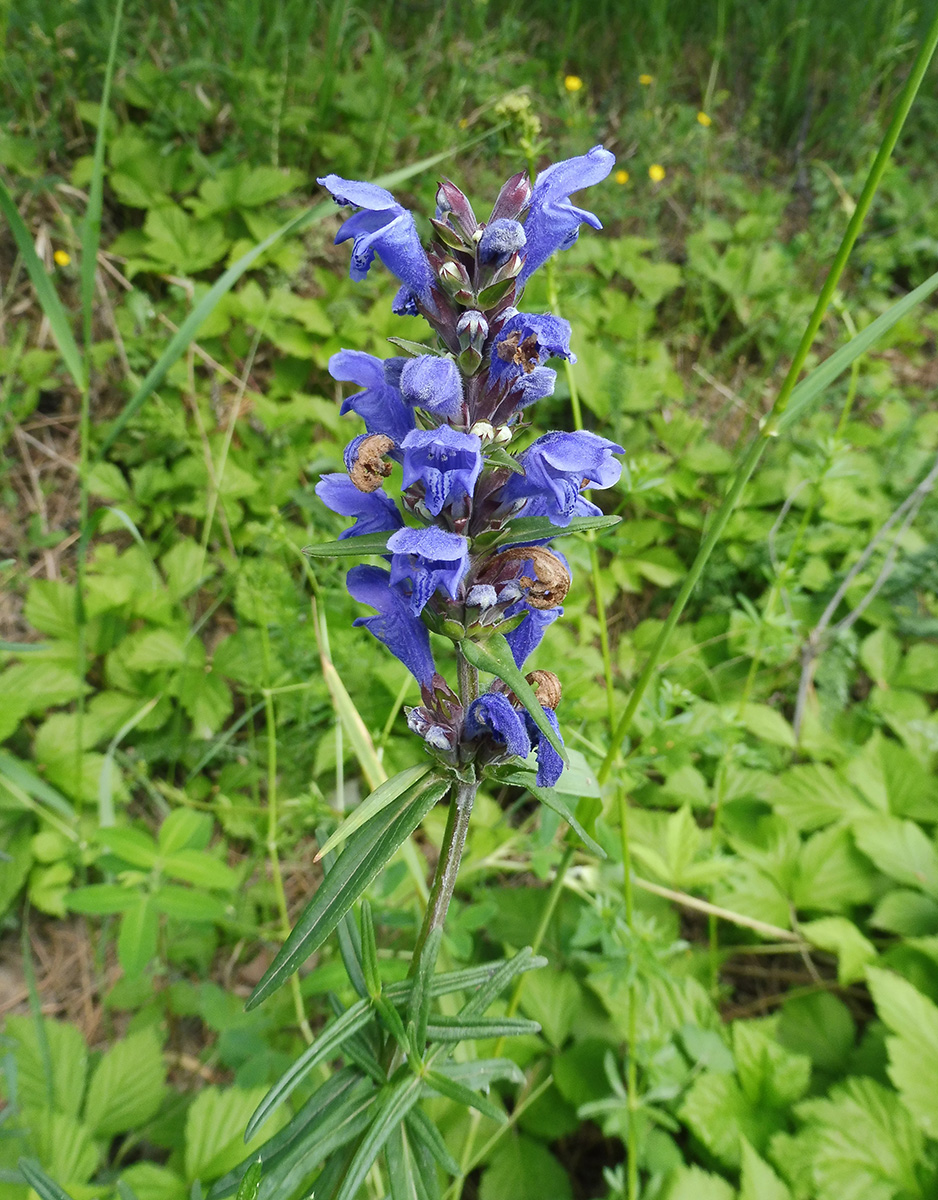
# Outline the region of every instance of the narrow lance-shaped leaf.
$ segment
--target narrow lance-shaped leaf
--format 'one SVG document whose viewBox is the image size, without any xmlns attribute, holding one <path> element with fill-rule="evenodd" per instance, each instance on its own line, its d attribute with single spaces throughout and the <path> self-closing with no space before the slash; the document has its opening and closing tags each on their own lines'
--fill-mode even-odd
<svg viewBox="0 0 938 1200">
<path fill-rule="evenodd" d="M 363 534 L 325 543 L 304 547 L 303 553 L 310 557 L 351 557 L 358 558 L 373 555 L 383 555 L 387 553 L 387 541 L 392 531 L 367 534 Z"/>
<path fill-rule="evenodd" d="M 333 850 L 359 828 L 396 799 L 402 793 L 428 775 L 431 769 L 430 764 L 419 764 L 406 769 L 384 782 L 353 810 L 325 842 L 316 855 L 314 861 L 318 861 L 326 854 Z"/>
<path fill-rule="evenodd" d="M 468 662 L 477 668 L 495 676 L 507 684 L 527 710 L 537 726 L 564 761 L 568 761 L 562 742 L 545 716 L 534 690 L 517 666 L 506 638 L 501 634 L 494 634 L 481 644 L 466 638 L 458 644 Z"/>
<path fill-rule="evenodd" d="M 394 1129 L 417 1103 L 420 1096 L 421 1082 L 418 1076 L 408 1075 L 396 1084 L 392 1085 L 385 1097 L 379 1101 L 378 1111 L 357 1149 L 334 1200 L 354 1200 L 378 1154 Z"/>
<path fill-rule="evenodd" d="M 507 530 L 503 531 L 498 540 L 502 543 L 511 544 L 550 538 L 562 537 L 581 532 L 610 528 L 620 523 L 623 518 L 610 514 L 581 517 L 573 517 L 567 526 L 557 526 L 547 517 L 519 517 L 511 521 Z"/>
<path fill-rule="evenodd" d="M 455 1101 L 462 1106 L 474 1108 L 482 1114 L 499 1123 L 508 1121 L 505 1112 L 488 1099 L 459 1081 L 451 1078 L 440 1072 L 430 1070 L 425 1077 L 426 1084 L 434 1091 L 445 1097 Z"/>
<path fill-rule="evenodd" d="M 244 1137 L 245 1142 L 249 1142 L 276 1108 L 284 1102 L 318 1064 L 335 1056 L 346 1040 L 372 1020 L 373 1016 L 370 1005 L 365 1000 L 357 1002 L 335 1021 L 329 1025 L 289 1068 L 280 1079 L 268 1092 L 255 1111 L 247 1125 Z"/>
<path fill-rule="evenodd" d="M 560 816 L 571 826 L 589 850 L 598 857 L 607 858 L 605 851 L 588 833 L 579 821 L 574 810 L 568 801 L 567 796 L 552 788 L 537 787 L 535 782 L 536 776 L 534 772 L 513 769 L 497 771 L 498 782 L 526 788 L 534 797 Z"/>
<path fill-rule="evenodd" d="M 474 1040 L 537 1034 L 542 1029 L 539 1023 L 521 1018 L 464 1019 L 460 1017 L 449 1019 L 438 1017 L 435 1022 L 428 1023 L 427 1035 L 430 1042 L 452 1043 L 467 1040 Z"/>
<path fill-rule="evenodd" d="M 269 968 L 247 1002 L 247 1009 L 253 1008 L 280 986 L 331 933 L 339 921 L 404 841 L 449 788 L 448 782 L 431 777 L 430 783 L 422 781 L 400 796 L 373 820 L 350 837 L 333 870 L 327 875 Z"/>
</svg>

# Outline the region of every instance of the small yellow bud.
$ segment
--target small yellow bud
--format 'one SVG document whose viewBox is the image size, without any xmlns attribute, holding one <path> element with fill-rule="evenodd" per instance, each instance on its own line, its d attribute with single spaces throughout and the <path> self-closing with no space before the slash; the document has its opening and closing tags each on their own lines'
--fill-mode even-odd
<svg viewBox="0 0 938 1200">
<path fill-rule="evenodd" d="M 66 251 L 59 249 L 54 252 L 53 257 L 55 263 L 59 266 L 68 266 L 71 262 L 71 257 Z"/>
<path fill-rule="evenodd" d="M 620 169 L 616 171 L 614 178 L 616 183 L 623 185 L 627 184 L 630 178 L 628 170 Z"/>
<path fill-rule="evenodd" d="M 710 127 L 712 124 L 712 118 L 705 112 L 699 111 L 696 118 L 698 123 L 702 126 L 706 128 Z"/>
<path fill-rule="evenodd" d="M 650 74 L 639 74 L 638 80 L 641 86 L 650 86 L 653 82 L 654 77 Z"/>
<path fill-rule="evenodd" d="M 652 164 L 648 170 L 649 177 L 653 182 L 658 183 L 665 179 L 666 173 L 665 168 L 659 164 Z"/>
<path fill-rule="evenodd" d="M 573 74 L 565 76 L 564 83 L 565 88 L 568 92 L 573 93 L 580 91 L 584 86 L 582 78 Z"/>
</svg>

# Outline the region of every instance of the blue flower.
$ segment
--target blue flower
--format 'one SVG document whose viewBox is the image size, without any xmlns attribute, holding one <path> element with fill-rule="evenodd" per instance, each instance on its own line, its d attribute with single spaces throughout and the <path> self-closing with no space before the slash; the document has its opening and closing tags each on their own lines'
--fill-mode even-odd
<svg viewBox="0 0 938 1200">
<path fill-rule="evenodd" d="M 421 481 L 425 487 L 425 506 L 432 515 L 438 516 L 444 507 L 463 497 L 471 497 L 482 466 L 480 438 L 471 434 L 461 433 L 445 425 L 434 430 L 410 432 L 404 440 L 403 484 L 405 488 Z"/>
<path fill-rule="evenodd" d="M 388 548 L 392 553 L 391 582 L 397 584 L 409 578 L 413 586 L 410 601 L 411 611 L 416 615 L 422 611 L 438 587 L 443 588 L 452 599 L 456 600 L 458 587 L 468 568 L 469 563 L 467 538 L 435 527 L 418 529 L 404 528 L 394 533 L 388 542 Z"/>
<path fill-rule="evenodd" d="M 508 501 L 526 499 L 523 516 L 547 516 L 557 526 L 567 526 L 574 515 L 597 515 L 602 511 L 583 497 L 580 493 L 584 487 L 608 488 L 617 482 L 621 474 L 621 464 L 613 459 L 613 453 L 625 453 L 622 447 L 589 431 L 549 433 L 538 439 L 517 458 L 524 471 L 524 475 L 513 475 L 503 488 L 502 496 Z"/>
<path fill-rule="evenodd" d="M 527 615 L 520 624 L 505 635 L 518 669 L 523 669 L 525 662 L 541 642 L 548 627 L 563 614 L 564 610 L 562 606 L 546 609 L 533 608 L 522 601 L 518 601 L 505 611 L 506 619 L 525 611 Z"/>
<path fill-rule="evenodd" d="M 478 254 L 479 262 L 487 266 L 502 267 L 514 253 L 524 250 L 527 241 L 524 227 L 515 220 L 500 218 L 491 222 L 484 230 L 478 244 Z"/>
<path fill-rule="evenodd" d="M 564 768 L 563 760 L 547 738 L 538 728 L 527 711 L 524 711 L 524 719 L 527 731 L 533 741 L 537 759 L 538 767 L 535 785 L 539 787 L 553 787 L 559 779 Z M 563 744 L 563 740 L 560 734 L 559 723 L 554 710 L 543 706 L 544 715 Z"/>
<path fill-rule="evenodd" d="M 468 707 L 465 720 L 464 733 L 467 740 L 488 736 L 505 746 L 507 754 L 527 758 L 531 750 L 531 742 L 522 716 L 503 693 L 489 692 L 481 696 Z"/>
<path fill-rule="evenodd" d="M 490 376 L 495 381 L 509 384 L 520 408 L 552 394 L 556 373 L 543 365 L 550 357 L 560 357 L 576 361 L 570 350 L 570 323 L 549 313 L 539 315 L 516 312 L 506 322 L 497 334 L 491 351 Z"/>
<path fill-rule="evenodd" d="M 354 626 L 364 626 L 402 662 L 421 685 L 430 686 L 435 670 L 427 629 L 419 618 L 414 616 L 407 596 L 398 588 L 392 585 L 389 573 L 381 568 L 360 564 L 348 572 L 346 585 L 353 598 L 377 610 L 377 616 L 355 618 Z"/>
<path fill-rule="evenodd" d="M 595 215 L 569 203 L 570 194 L 605 179 L 615 162 L 612 154 L 598 144 L 586 154 L 554 164 L 538 174 L 532 190 L 525 227 L 527 246 L 526 259 L 518 280 L 521 285 L 557 251 L 569 248 L 577 239 L 580 224 L 585 222 L 597 230 L 603 227 Z"/>
<path fill-rule="evenodd" d="M 424 304 L 432 304 L 433 273 L 419 237 L 413 215 L 397 203 L 391 193 L 373 184 L 346 180 L 332 173 L 316 180 L 331 192 L 337 204 L 354 206 L 360 210 L 346 220 L 337 233 L 335 243 L 340 244 L 350 238 L 354 239 L 349 273 L 353 280 L 360 281 L 366 277 L 376 254 L 387 268 Z"/>
<path fill-rule="evenodd" d="M 365 389 L 348 397 L 343 403 L 340 411 L 342 416 L 351 410 L 364 419 L 368 434 L 384 434 L 400 445 L 407 433 L 416 427 L 414 413 L 404 402 L 396 385 L 395 374 L 399 375 L 399 359 L 382 360 L 364 352 L 349 350 L 341 350 L 330 357 L 328 365 L 330 375 L 336 380 L 356 383 Z"/>
<path fill-rule="evenodd" d="M 413 407 L 420 407 L 437 416 L 452 421 L 459 420 L 462 414 L 463 390 L 462 377 L 456 364 L 452 359 L 433 355 L 421 355 L 405 362 L 400 377 L 400 389 L 404 400 Z"/>
<path fill-rule="evenodd" d="M 363 492 L 356 488 L 348 476 L 342 473 L 330 473 L 322 476 L 314 491 L 327 507 L 335 513 L 356 518 L 355 524 L 341 533 L 340 539 L 367 534 L 400 529 L 403 525 L 403 520 L 393 500 L 382 491 Z"/>
</svg>

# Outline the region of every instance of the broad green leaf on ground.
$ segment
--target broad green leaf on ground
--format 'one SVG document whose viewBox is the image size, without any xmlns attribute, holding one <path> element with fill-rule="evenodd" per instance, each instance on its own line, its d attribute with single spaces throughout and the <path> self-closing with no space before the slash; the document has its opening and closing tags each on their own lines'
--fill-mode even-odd
<svg viewBox="0 0 938 1200">
<path fill-rule="evenodd" d="M 349 838 L 331 871 L 325 877 L 265 975 L 250 997 L 247 1008 L 253 1008 L 281 985 L 329 935 L 339 921 L 404 841 L 448 790 L 449 782 L 433 779 L 429 782 L 422 780 L 400 796 Z"/>
<path fill-rule="evenodd" d="M 800 930 L 811 944 L 836 955 L 838 960 L 838 981 L 843 987 L 862 979 L 867 966 L 877 958 L 876 948 L 847 917 L 832 916 L 800 924 Z"/>
<path fill-rule="evenodd" d="M 858 846 L 882 872 L 900 883 L 920 888 L 930 896 L 938 900 L 938 851 L 919 825 L 912 821 L 885 815 L 858 820 L 854 825 L 854 835 Z"/>
<path fill-rule="evenodd" d="M 521 992 L 521 1007 L 527 1016 L 539 1023 L 547 1040 L 558 1049 L 564 1044 L 575 1025 L 578 1013 L 583 1005 L 583 996 L 580 986 L 571 973 L 553 968 L 544 968 L 525 977 Z"/>
<path fill-rule="evenodd" d="M 245 1145 L 244 1132 L 247 1122 L 266 1090 L 263 1086 L 250 1089 L 209 1086 L 198 1093 L 188 1110 L 186 1121 L 184 1164 L 188 1181 L 211 1182 L 254 1153 L 266 1138 L 258 1136 Z M 268 1137 L 286 1123 L 288 1116 L 282 1109 L 275 1117 L 274 1128 L 267 1131 Z"/>
<path fill-rule="evenodd" d="M 798 829 L 807 832 L 821 828 L 837 820 L 871 814 L 871 809 L 850 784 L 841 778 L 830 768 L 822 764 L 807 764 L 790 768 L 779 776 L 770 789 L 769 799 L 775 811 Z"/>
<path fill-rule="evenodd" d="M 802 1102 L 795 1110 L 799 1119 L 807 1123 L 803 1133 L 808 1135 L 809 1172 L 819 1200 L 895 1200 L 899 1197 L 924 1196 L 915 1170 L 922 1159 L 923 1138 L 913 1118 L 894 1094 L 871 1078 L 852 1078 L 831 1090 L 829 1097 Z M 772 1155 L 780 1164 L 779 1155 Z"/>
<path fill-rule="evenodd" d="M 502 1139 L 482 1176 L 479 1191 L 480 1200 L 543 1200 L 572 1200 L 572 1189 L 567 1175 L 557 1160 L 543 1145 L 529 1138 L 512 1133 Z"/>
<path fill-rule="evenodd" d="M 4 1033 L 11 1043 L 16 1066 L 16 1083 L 18 1103 L 24 1108 L 40 1111 L 52 1109 L 74 1117 L 78 1117 L 84 1096 L 88 1054 L 83 1035 L 74 1025 L 42 1018 L 39 1026 L 33 1017 L 11 1015 L 5 1020 Z"/>
<path fill-rule="evenodd" d="M 84 1117 L 97 1137 L 105 1138 L 144 1126 L 159 1112 L 163 1099 L 165 1076 L 161 1047 L 154 1028 L 150 1026 L 117 1042 L 105 1053 L 92 1074 Z"/>
<path fill-rule="evenodd" d="M 867 972 L 868 982 L 878 1014 L 893 1035 L 886 1040 L 889 1059 L 888 1073 L 904 1104 L 922 1130 L 931 1138 L 938 1138 L 938 1089 L 934 1086 L 938 1074 L 938 1007 L 901 976 L 880 969 L 870 968 Z"/>
<path fill-rule="evenodd" d="M 791 1193 L 785 1184 L 781 1181 L 768 1163 L 760 1157 L 748 1141 L 742 1138 L 742 1167 L 739 1200 L 791 1200 Z"/>
<path fill-rule="evenodd" d="M 735 1191 L 731 1185 L 719 1175 L 710 1173 L 697 1166 L 683 1166 L 675 1174 L 673 1178 L 668 1184 L 663 1195 L 663 1200 L 734 1200 Z"/>
<path fill-rule="evenodd" d="M 733 1048 L 739 1079 L 744 1093 L 755 1108 L 762 1109 L 767 1107 L 785 1109 L 807 1092 L 812 1065 L 806 1055 L 792 1053 L 777 1041 L 777 1018 L 769 1018 L 764 1020 L 738 1021 L 733 1024 Z"/>
</svg>

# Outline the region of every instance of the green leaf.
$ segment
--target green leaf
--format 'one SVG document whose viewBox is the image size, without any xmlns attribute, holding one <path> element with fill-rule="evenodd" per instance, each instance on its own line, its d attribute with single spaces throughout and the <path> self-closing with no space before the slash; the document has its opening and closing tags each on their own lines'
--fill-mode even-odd
<svg viewBox="0 0 938 1200">
<path fill-rule="evenodd" d="M 279 987 L 331 933 L 338 922 L 400 846 L 449 788 L 449 782 L 433 779 L 421 781 L 390 804 L 370 822 L 351 836 L 333 868 L 324 879 L 273 962 L 247 1002 L 246 1009 L 252 1009 Z"/>
<path fill-rule="evenodd" d="M 521 995 L 521 1007 L 526 1014 L 540 1025 L 547 1040 L 558 1049 L 564 1044 L 574 1027 L 578 1014 L 582 1009 L 584 1001 L 581 987 L 570 972 L 548 967 L 530 975 L 525 979 Z"/>
<path fill-rule="evenodd" d="M 106 1138 L 146 1125 L 160 1111 L 165 1087 L 165 1072 L 160 1043 L 152 1026 L 141 1030 L 114 1044 L 102 1057 L 91 1078 L 85 1110 L 85 1118 L 96 1136 Z"/>
<path fill-rule="evenodd" d="M 830 1071 L 842 1068 L 855 1043 L 856 1029 L 850 1011 L 842 1000 L 828 992 L 818 992 L 806 995 L 793 996 L 784 1002 L 780 1015 L 778 1031 L 779 1041 L 789 1050 L 809 1056 L 816 1067 Z"/>
<path fill-rule="evenodd" d="M 499 544 L 515 544 L 549 538 L 562 537 L 589 530 L 610 528 L 620 523 L 623 518 L 613 515 L 595 515 L 584 517 L 573 517 L 567 526 L 558 526 L 546 517 L 520 517 L 512 520 L 508 528 L 500 534 L 498 540 Z"/>
<path fill-rule="evenodd" d="M 897 889 L 886 893 L 879 902 L 869 920 L 873 927 L 908 937 L 938 935 L 938 902 L 921 892 L 902 889 Z"/>
<path fill-rule="evenodd" d="M 462 1016 L 448 1018 L 440 1015 L 428 1024 L 427 1034 L 429 1042 L 453 1043 L 465 1040 L 476 1040 L 539 1034 L 541 1027 L 537 1022 L 518 1018 L 503 1017 L 468 1019 Z"/>
<path fill-rule="evenodd" d="M 169 814 L 162 823 L 158 832 L 158 844 L 162 853 L 169 854 L 186 849 L 205 850 L 211 837 L 212 819 L 208 814 L 185 808 L 178 808 Z"/>
<path fill-rule="evenodd" d="M 914 1121 L 895 1094 L 870 1078 L 852 1078 L 833 1089 L 828 1098 L 805 1101 L 796 1110 L 798 1117 L 808 1123 L 804 1132 L 810 1139 L 810 1173 L 819 1200 L 893 1200 L 898 1195 L 923 1196 L 916 1169 L 922 1158 L 924 1140 Z M 931 1083 L 922 1076 L 923 1091 Z"/>
<path fill-rule="evenodd" d="M 524 475 L 524 469 L 514 456 L 512 456 L 503 446 L 496 446 L 486 450 L 485 459 L 488 464 L 505 468 L 514 473 Z"/>
<path fill-rule="evenodd" d="M 162 860 L 162 869 L 167 875 L 198 886 L 227 891 L 232 891 L 237 887 L 239 880 L 237 873 L 225 864 L 203 851 L 185 849 L 165 856 Z"/>
<path fill-rule="evenodd" d="M 482 1177 L 479 1188 L 479 1200 L 565 1200 L 572 1200 L 573 1193 L 569 1179 L 557 1159 L 541 1144 L 523 1136 L 510 1136 L 501 1140 Z"/>
<path fill-rule="evenodd" d="M 135 978 L 141 974 L 149 962 L 156 956 L 158 933 L 158 913 L 151 897 L 139 896 L 126 908 L 121 924 L 118 939 L 118 960 L 128 978 Z"/>
<path fill-rule="evenodd" d="M 789 1190 L 772 1169 L 759 1155 L 746 1139 L 742 1137 L 741 1142 L 742 1162 L 740 1200 L 791 1200 L 791 1194 Z"/>
<path fill-rule="evenodd" d="M 373 1020 L 373 1012 L 370 1004 L 363 1000 L 357 1002 L 327 1027 L 290 1067 L 275 1085 L 267 1091 L 246 1123 L 245 1139 L 251 1139 L 279 1106 L 292 1094 L 295 1089 L 319 1064 L 336 1056 L 344 1043 Z"/>
<path fill-rule="evenodd" d="M 387 553 L 387 541 L 391 534 L 382 532 L 355 536 L 303 548 L 303 553 L 310 557 L 360 557 L 372 555 L 382 555 Z"/>
<path fill-rule="evenodd" d="M 778 1109 L 786 1109 L 806 1092 L 810 1082 L 811 1064 L 807 1056 L 793 1053 L 781 1046 L 776 1037 L 774 1019 L 760 1021 L 736 1022 L 733 1026 L 733 1048 L 739 1079 L 744 1093 L 756 1110 L 769 1106 Z"/>
<path fill-rule="evenodd" d="M 378 1154 L 393 1131 L 417 1103 L 420 1097 L 421 1081 L 418 1076 L 407 1074 L 398 1084 L 392 1084 L 385 1094 L 379 1098 L 375 1115 L 368 1129 L 357 1148 L 334 1200 L 352 1200 L 357 1194 Z"/>
<path fill-rule="evenodd" d="M 429 774 L 431 768 L 429 764 L 419 764 L 400 772 L 383 783 L 353 810 L 321 847 L 313 860 L 318 861 L 342 843 L 354 832 L 396 799 L 404 792 Z"/>
<path fill-rule="evenodd" d="M 124 886 L 113 884 L 96 884 L 79 887 L 72 890 L 66 898 L 66 906 L 70 911 L 90 915 L 100 915 L 121 913 L 138 901 L 138 893 Z"/>
<path fill-rule="evenodd" d="M 887 1038 L 889 1062 L 888 1072 L 905 1105 L 923 1131 L 932 1138 L 938 1137 L 938 1094 L 934 1082 L 938 1075 L 938 1007 L 902 977 L 879 969 L 870 968 L 867 972 L 868 982 L 878 1014 L 894 1036 Z"/>
<path fill-rule="evenodd" d="M 262 1170 L 260 1161 L 251 1164 L 245 1174 L 238 1189 L 236 1200 L 257 1200 L 261 1180 Z"/>
<path fill-rule="evenodd" d="M 681 1168 L 664 1193 L 663 1200 L 734 1200 L 734 1189 L 720 1176 L 707 1172 L 695 1165 Z"/>
<path fill-rule="evenodd" d="M 70 1196 L 44 1172 L 39 1163 L 32 1159 L 20 1158 L 18 1165 L 21 1174 L 26 1183 L 32 1187 L 42 1200 L 73 1200 Z M 4 186 L 0 180 L 0 189 Z"/>
<path fill-rule="evenodd" d="M 239 1163 L 243 1158 L 255 1156 L 261 1139 L 250 1141 L 245 1152 L 243 1134 L 247 1120 L 263 1092 L 263 1088 L 244 1089 L 237 1087 L 221 1088 L 210 1086 L 198 1093 L 188 1110 L 186 1122 L 184 1163 L 186 1176 L 189 1181 L 198 1179 L 205 1182 L 221 1176 Z M 280 1117 L 280 1125 L 286 1124 L 287 1116 L 284 1112 Z"/>
<path fill-rule="evenodd" d="M 200 923 L 224 921 L 227 914 L 225 904 L 216 897 L 205 892 L 164 884 L 152 893 L 152 901 L 158 912 L 178 920 Z"/>
<path fill-rule="evenodd" d="M 916 822 L 883 815 L 869 817 L 854 823 L 854 835 L 858 846 L 882 872 L 901 883 L 917 887 L 938 900 L 938 851 Z"/>
<path fill-rule="evenodd" d="M 76 819 L 75 809 L 59 792 L 48 784 L 23 763 L 7 752 L 0 750 L 0 788 L 5 788 L 15 795 L 18 790 L 49 808 L 60 816 L 67 818 L 70 822 Z"/>
<path fill-rule="evenodd" d="M 41 1018 L 41 1026 L 37 1027 L 37 1018 L 11 1015 L 5 1020 L 4 1033 L 11 1042 L 16 1066 L 17 1092 L 19 1104 L 22 1108 L 37 1111 L 49 1110 L 50 1104 L 54 1110 L 76 1118 L 79 1114 L 84 1096 L 87 1067 L 87 1049 L 81 1032 L 73 1025 Z"/>
<path fill-rule="evenodd" d="M 99 840 L 115 855 L 130 865 L 146 871 L 151 870 L 158 860 L 158 853 L 156 845 L 152 838 L 141 829 L 131 828 L 107 828 L 98 831 Z"/>
<path fill-rule="evenodd" d="M 500 634 L 494 634 L 482 644 L 464 638 L 459 644 L 463 654 L 468 662 L 477 668 L 495 676 L 507 684 L 527 710 L 538 728 L 566 763 L 568 759 L 561 740 L 548 721 L 533 689 L 516 665 L 507 640 Z"/>
<path fill-rule="evenodd" d="M 505 1112 L 488 1099 L 456 1079 L 449 1077 L 444 1071 L 427 1071 L 424 1077 L 426 1084 L 438 1094 L 454 1101 L 464 1108 L 474 1108 L 482 1114 L 499 1123 L 504 1123 L 507 1119 Z"/>
<path fill-rule="evenodd" d="M 838 961 L 838 981 L 843 987 L 863 978 L 866 966 L 877 958 L 876 949 L 852 921 L 844 917 L 833 916 L 800 924 L 800 930 L 810 943 L 824 950 L 836 954 Z"/>
<path fill-rule="evenodd" d="M 873 810 L 847 782 L 842 779 L 830 768 L 821 764 L 808 764 L 793 767 L 781 773 L 770 787 L 768 798 L 776 812 L 799 830 L 810 831 L 821 828 L 843 818 L 870 815 Z"/>
<path fill-rule="evenodd" d="M 592 853 L 601 858 L 607 858 L 605 851 L 589 834 L 578 819 L 568 800 L 568 793 L 558 791 L 556 788 L 538 788 L 535 783 L 536 772 L 513 768 L 498 770 L 496 777 L 499 782 L 526 788 L 533 796 L 558 815 L 571 826 L 584 844 Z M 564 775 L 565 786 L 569 786 Z"/>
</svg>

